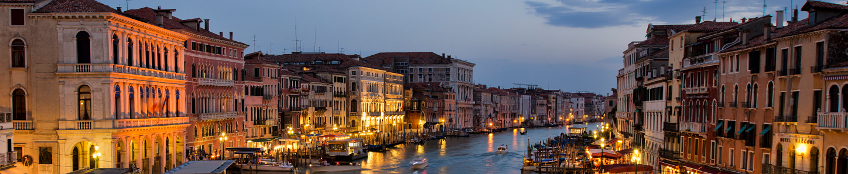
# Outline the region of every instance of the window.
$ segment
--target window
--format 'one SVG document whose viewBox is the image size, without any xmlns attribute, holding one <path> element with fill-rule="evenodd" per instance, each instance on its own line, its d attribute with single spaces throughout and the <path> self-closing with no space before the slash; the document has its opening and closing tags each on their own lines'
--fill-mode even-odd
<svg viewBox="0 0 848 174">
<path fill-rule="evenodd" d="M 129 66 L 133 66 L 133 45 L 132 40 L 128 38 L 127 41 L 127 65 Z M 141 53 L 140 51 L 139 53 Z"/>
<path fill-rule="evenodd" d="M 769 82 L 768 87 L 768 92 L 767 90 L 768 96 L 767 103 L 767 107 L 773 107 L 773 100 L 774 86 L 772 82 Z"/>
<path fill-rule="evenodd" d="M 742 151 L 741 169 L 747 169 L 747 153 L 746 151 Z"/>
<path fill-rule="evenodd" d="M 81 120 L 91 120 L 91 91 L 89 87 L 84 85 L 85 86 L 81 86 L 78 90 L 78 101 L 79 105 L 78 108 L 79 112 L 78 119 Z"/>
<path fill-rule="evenodd" d="M 737 54 L 735 60 L 736 62 L 735 67 L 735 71 L 738 72 L 739 72 L 740 60 L 740 56 L 738 55 Z"/>
<path fill-rule="evenodd" d="M 723 158 L 723 147 L 719 146 L 718 149 L 718 164 L 722 164 Z"/>
<path fill-rule="evenodd" d="M 748 167 L 749 165 L 748 169 L 749 171 L 753 171 L 754 169 L 754 159 L 753 155 L 754 157 L 754 153 L 753 151 L 749 151 L 748 154 Z"/>
<path fill-rule="evenodd" d="M 114 117 L 116 119 L 120 119 L 120 110 L 121 106 L 120 101 L 121 101 L 120 96 L 120 88 L 117 84 L 114 89 L 115 94 L 114 103 L 114 112 L 115 110 Z"/>
<path fill-rule="evenodd" d="M 119 40 L 118 36 L 113 34 L 112 39 L 112 54 L 113 64 L 119 64 Z"/>
<path fill-rule="evenodd" d="M 88 33 L 84 31 L 81 31 L 76 34 L 76 43 L 77 49 L 76 47 L 77 55 L 77 63 L 91 63 L 90 52 L 90 37 Z"/>
<path fill-rule="evenodd" d="M 13 107 L 12 105 L 13 111 L 13 119 L 16 120 L 26 120 L 26 96 L 25 92 L 21 89 L 16 89 L 13 93 Z"/>
<path fill-rule="evenodd" d="M 11 47 L 11 59 L 12 57 L 11 63 L 12 67 L 25 67 L 25 48 L 26 46 L 24 42 L 20 39 L 16 39 L 12 42 Z"/>
<path fill-rule="evenodd" d="M 260 69 L 258 68 L 254 68 L 254 77 L 260 77 Z"/>
<path fill-rule="evenodd" d="M 795 64 L 794 68 L 796 69 L 800 69 L 801 67 L 802 48 L 801 46 L 800 46 L 796 47 L 795 48 L 795 55 L 794 60 L 795 58 Z"/>
<path fill-rule="evenodd" d="M 24 9 L 12 9 L 10 10 L 11 14 L 11 25 L 25 25 L 25 13 Z"/>
<path fill-rule="evenodd" d="M 730 149 L 729 158 L 729 162 L 730 166 L 733 166 L 734 162 L 734 158 L 735 154 L 734 153 L 734 149 Z"/>
<path fill-rule="evenodd" d="M 132 86 L 130 86 L 128 92 L 128 99 L 129 97 L 128 104 L 128 109 L 129 117 L 130 119 L 134 119 L 134 107 L 135 109 L 134 102 L 134 90 Z"/>
</svg>

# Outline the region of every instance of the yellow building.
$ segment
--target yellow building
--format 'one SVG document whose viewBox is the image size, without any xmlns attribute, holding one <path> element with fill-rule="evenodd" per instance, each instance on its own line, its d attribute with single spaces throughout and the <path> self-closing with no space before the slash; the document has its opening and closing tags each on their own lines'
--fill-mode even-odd
<svg viewBox="0 0 848 174">
<path fill-rule="evenodd" d="M 29 1 L 15 1 L 0 3 L 1 17 L 0 37 L 15 45 L 13 49 L 2 49 L 1 55 L 13 55 L 15 61 L 2 61 L 0 68 L 4 73 L 0 74 L 5 89 L 9 91 L 9 98 L 17 98 L 19 102 L 12 104 L 10 100 L 0 100 L 1 108 L 19 108 L 24 110 L 14 117 L 15 136 L 14 149 L 20 153 L 22 161 L 17 168 L 28 173 L 65 173 L 88 168 L 137 167 L 147 172 L 160 173 L 184 162 L 184 143 L 185 129 L 189 121 L 185 114 L 185 73 L 177 68 L 183 61 L 185 35 L 148 23 L 137 20 L 105 5 L 92 0 L 58 0 L 33 3 Z"/>
</svg>

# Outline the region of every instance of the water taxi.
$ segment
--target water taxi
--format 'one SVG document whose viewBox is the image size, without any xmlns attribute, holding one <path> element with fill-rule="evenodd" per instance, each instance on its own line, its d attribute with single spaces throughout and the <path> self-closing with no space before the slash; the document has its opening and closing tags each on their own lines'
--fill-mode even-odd
<svg viewBox="0 0 848 174">
<path fill-rule="evenodd" d="M 415 159 L 412 163 L 411 161 L 412 168 L 413 170 L 418 169 L 422 169 L 427 167 L 428 165 L 427 159 L 425 158 L 417 158 L 419 159 Z"/>
<path fill-rule="evenodd" d="M 366 158 L 368 154 L 364 150 L 365 148 L 361 140 L 362 139 L 356 139 L 352 138 L 350 139 L 338 140 L 334 140 L 326 141 L 327 155 L 333 157 L 337 160 L 344 161 L 352 161 L 357 159 Z"/>
<path fill-rule="evenodd" d="M 497 149 L 496 153 L 499 154 L 504 154 L 508 153 L 507 151 L 507 147 L 509 146 L 505 145 L 500 145 Z"/>
</svg>

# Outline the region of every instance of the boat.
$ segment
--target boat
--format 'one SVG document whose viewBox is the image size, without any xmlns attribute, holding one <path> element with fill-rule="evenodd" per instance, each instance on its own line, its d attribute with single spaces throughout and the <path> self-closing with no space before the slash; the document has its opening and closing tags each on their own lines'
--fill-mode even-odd
<svg viewBox="0 0 848 174">
<path fill-rule="evenodd" d="M 288 172 L 292 171 L 293 167 L 290 163 L 286 162 L 281 163 L 277 163 L 269 160 L 260 160 L 258 165 L 256 165 L 242 164 L 241 168 L 246 170 L 259 171 L 267 171 L 284 172 Z"/>
<path fill-rule="evenodd" d="M 407 140 L 406 139 L 406 143 L 415 144 L 421 143 L 425 142 L 416 138 L 412 138 Z"/>
<path fill-rule="evenodd" d="M 526 135 L 527 131 L 526 129 L 522 127 L 522 128 L 519 129 L 519 133 L 522 135 Z"/>
<path fill-rule="evenodd" d="M 416 159 L 410 163 L 412 166 L 412 168 L 413 170 L 418 169 L 422 169 L 427 167 L 428 166 L 428 162 L 427 162 L 426 158 L 418 158 Z"/>
<path fill-rule="evenodd" d="M 324 165 L 316 164 L 310 164 L 309 167 L 313 172 L 334 172 L 349 171 L 353 171 L 362 170 L 362 166 L 358 164 L 354 163 L 350 163 L 346 165 L 330 165 L 325 163 Z"/>
<path fill-rule="evenodd" d="M 459 137 L 469 137 L 470 136 L 469 133 L 465 132 L 461 132 L 456 136 Z"/>
<path fill-rule="evenodd" d="M 351 138 L 351 139 L 338 140 L 334 140 L 326 141 L 326 154 L 333 157 L 337 160 L 344 161 L 351 161 L 367 157 L 368 156 L 365 151 L 365 147 L 360 139 Z"/>
<path fill-rule="evenodd" d="M 497 149 L 496 153 L 499 154 L 504 154 L 508 153 L 507 151 L 507 147 L 509 146 L 505 145 L 501 144 L 503 145 L 500 145 Z"/>
</svg>

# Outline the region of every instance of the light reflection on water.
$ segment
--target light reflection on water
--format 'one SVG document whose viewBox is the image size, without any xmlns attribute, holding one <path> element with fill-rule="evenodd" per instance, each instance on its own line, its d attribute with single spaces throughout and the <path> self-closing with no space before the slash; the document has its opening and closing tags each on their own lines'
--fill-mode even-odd
<svg viewBox="0 0 848 174">
<path fill-rule="evenodd" d="M 521 135 L 512 130 L 488 134 L 474 134 L 469 137 L 449 137 L 443 140 L 432 140 L 425 143 L 416 145 L 410 144 L 402 144 L 383 152 L 369 152 L 369 157 L 360 161 L 363 165 L 363 170 L 354 172 L 340 172 L 344 174 L 354 174 L 413 173 L 417 174 L 436 173 L 458 173 L 462 174 L 481 173 L 520 173 L 523 158 L 526 154 L 528 141 L 534 143 L 568 132 L 565 126 L 561 129 L 557 127 L 545 128 L 529 128 L 527 135 Z M 429 165 L 425 170 L 411 170 L 410 162 L 418 157 L 427 158 Z M 493 147 L 501 144 L 509 144 L 508 154 L 495 154 Z M 595 129 L 595 123 L 575 125 L 573 127 L 586 127 L 588 132 Z M 313 173 L 308 171 L 302 171 L 296 173 Z"/>
</svg>

